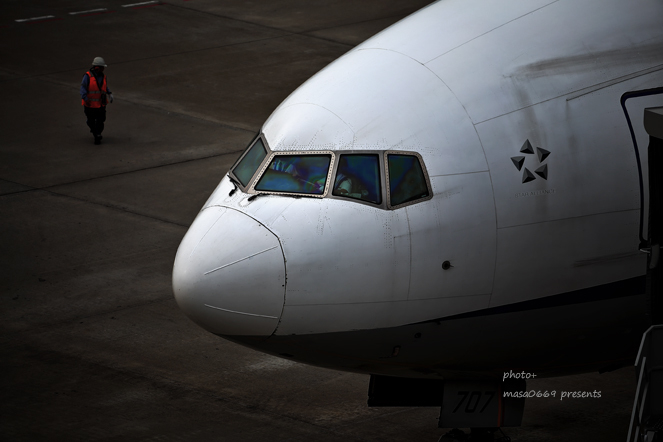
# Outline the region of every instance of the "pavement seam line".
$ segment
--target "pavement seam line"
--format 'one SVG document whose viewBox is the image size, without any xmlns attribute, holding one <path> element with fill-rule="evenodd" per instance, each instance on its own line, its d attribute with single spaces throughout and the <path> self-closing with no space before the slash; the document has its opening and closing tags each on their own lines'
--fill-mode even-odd
<svg viewBox="0 0 663 442">
<path fill-rule="evenodd" d="M 4 194 L 0 194 L 0 198 L 5 196 L 36 191 L 44 191 L 49 192 L 49 189 L 56 187 L 82 183 L 88 181 L 113 177 L 133 173 L 157 169 L 162 167 L 173 166 L 195 161 L 204 160 L 228 155 L 242 153 L 244 149 L 204 157 L 188 159 L 180 161 L 153 166 L 110 174 L 96 177 L 86 178 L 74 181 L 54 184 L 42 187 L 36 187 L 5 179 L 0 177 L 1 180 L 30 188 L 14 192 Z"/>
<path fill-rule="evenodd" d="M 295 423 L 307 425 L 323 431 L 328 434 L 356 442 L 368 442 L 368 440 L 361 437 L 351 436 L 322 425 L 295 417 L 284 414 L 246 402 L 235 396 L 227 398 L 212 389 L 206 389 L 186 384 L 178 380 L 169 378 L 157 373 L 151 377 L 140 371 L 125 367 L 116 366 L 108 364 L 103 361 L 92 359 L 87 359 L 82 355 L 75 353 L 68 353 L 57 351 L 73 358 L 77 358 L 88 364 L 101 367 L 113 371 L 138 378 L 152 385 L 156 383 L 158 387 L 165 388 L 174 388 L 205 397 L 211 398 L 226 405 L 238 404 L 243 408 L 229 408 L 229 412 L 241 415 L 252 414 L 256 411 L 261 412 L 278 421 L 284 419 L 290 420 Z"/>
<path fill-rule="evenodd" d="M 120 100 L 137 106 L 160 111 L 177 116 L 188 118 L 214 124 L 215 125 L 233 130 L 244 131 L 255 133 L 255 130 L 244 127 L 236 126 L 216 120 L 202 117 L 198 115 L 181 112 L 162 107 L 151 105 L 132 99 L 128 99 L 120 95 Z M 21 77 L 4 80 L 0 80 L 0 85 L 4 82 L 15 81 L 36 78 L 41 78 L 45 81 L 51 84 L 71 89 L 76 88 L 77 91 L 79 86 L 73 86 L 69 83 L 48 77 L 50 75 L 56 75 L 61 73 L 74 72 L 74 70 L 68 70 L 37 75 Z M 4 71 L 10 75 L 20 75 L 20 74 L 0 67 L 0 71 Z M 142 60 L 132 60 L 127 62 L 140 61 Z M 126 62 L 117 62 L 118 65 Z M 170 54 L 174 56 L 179 54 Z"/>
<path fill-rule="evenodd" d="M 415 12 L 416 10 L 404 16 L 401 14 L 391 15 L 374 19 L 363 20 L 326 27 L 309 29 L 295 32 L 284 29 L 234 17 L 188 7 L 162 0 L 163 1 L 151 1 L 128 5 L 121 5 L 121 7 L 127 7 L 139 5 L 149 4 L 165 6 L 186 10 L 191 12 L 242 23 L 273 31 L 284 32 L 285 34 L 281 36 L 267 38 L 267 39 L 278 38 L 286 36 L 298 35 L 346 46 L 353 48 L 358 45 L 339 41 L 329 38 L 312 35 L 312 33 L 320 31 L 376 21 L 389 19 L 397 17 L 405 18 Z M 183 52 L 183 53 L 194 52 L 198 50 Z M 172 56 L 178 54 L 168 54 Z M 160 57 L 150 57 L 149 59 Z"/>
<path fill-rule="evenodd" d="M 313 35 L 310 33 L 324 30 L 331 29 L 374 21 L 387 19 L 401 16 L 399 15 L 394 15 L 371 20 L 367 20 L 342 24 L 340 25 L 301 31 L 299 32 L 293 32 L 227 16 L 217 14 L 207 11 L 203 11 L 166 2 L 161 2 L 161 5 L 167 5 L 172 7 L 207 15 L 248 24 L 270 30 L 275 31 L 284 32 L 285 34 L 279 36 L 269 37 L 248 41 L 192 50 L 136 59 L 114 62 L 114 64 L 125 64 L 139 61 L 143 61 L 204 51 L 245 44 L 249 44 L 263 41 L 272 40 L 295 35 L 319 40 L 352 48 L 358 46 L 328 38 Z M 86 68 L 79 68 L 28 76 L 22 76 L 18 73 L 7 69 L 1 69 L 11 75 L 15 75 L 19 78 L 0 80 L 0 83 L 11 81 L 42 77 L 64 73 L 84 70 Z"/>
<path fill-rule="evenodd" d="M 286 419 L 300 424 L 304 424 L 322 430 L 326 433 L 348 439 L 349 435 L 341 431 L 292 416 L 245 402 L 242 398 L 234 397 L 227 398 L 215 391 L 198 387 L 190 384 L 186 384 L 178 380 L 165 377 L 161 374 L 156 374 L 151 377 L 139 370 L 132 369 L 128 367 L 117 366 L 102 360 L 87 358 L 75 351 L 71 352 L 59 350 L 55 351 L 73 358 L 77 358 L 86 363 L 91 365 L 95 365 L 103 368 L 139 378 L 151 384 L 157 383 L 166 388 L 175 388 L 203 396 L 212 398 L 227 405 L 232 404 L 237 404 L 241 406 L 239 409 L 231 408 L 230 411 L 241 415 L 258 411 L 263 413 L 273 418 L 282 419 Z M 165 299 L 145 303 L 136 307 L 165 302 Z M 357 442 L 368 442 L 365 438 L 357 438 L 353 436 L 353 440 Z M 26 330 L 26 332 L 33 331 L 40 334 L 39 327 L 31 330 Z M 348 426 L 338 426 L 339 430 Z M 34 341 L 32 345 L 38 345 Z"/>
<path fill-rule="evenodd" d="M 217 126 L 233 130 L 249 132 L 254 134 L 255 130 L 244 127 L 237 126 L 222 122 L 217 120 L 205 118 L 198 115 L 191 114 L 168 109 L 167 107 L 162 107 L 150 104 L 133 99 L 120 96 L 121 102 L 125 102 L 134 105 L 167 113 L 168 115 L 172 114 L 176 116 L 202 121 L 207 123 L 211 123 Z M 52 78 L 47 77 L 43 77 L 43 80 L 51 84 L 71 89 L 76 88 L 78 91 L 78 86 L 73 86 L 69 83 Z"/>
<path fill-rule="evenodd" d="M 405 16 L 398 14 L 372 19 L 363 20 L 331 26 L 311 29 L 295 32 L 250 21 L 214 13 L 209 11 L 204 11 L 180 5 L 173 4 L 163 0 L 162 3 L 173 7 L 196 12 L 203 14 L 257 26 L 271 30 L 286 32 L 286 36 L 298 35 L 346 46 L 353 48 L 364 42 L 356 44 L 352 44 L 320 36 L 312 35 L 312 33 L 327 30 L 360 24 L 400 17 L 399 21 L 422 9 L 421 8 L 406 14 Z M 382 32 L 385 28 L 377 32 Z"/>
<path fill-rule="evenodd" d="M 399 21 L 409 16 L 418 11 L 418 10 L 403 16 L 400 14 L 391 15 L 374 19 L 361 20 L 359 21 L 332 26 L 310 29 L 312 30 L 303 31 L 303 33 L 307 34 L 309 33 L 338 28 L 346 26 L 350 26 L 354 25 L 367 23 L 377 21 L 391 19 L 395 18 L 402 17 Z M 344 43 L 338 42 L 342 44 Z M 358 43 L 360 44 L 364 42 Z"/>
<path fill-rule="evenodd" d="M 123 64 L 185 54 L 244 44 L 248 44 L 263 41 L 281 38 L 296 35 L 320 40 L 345 46 L 352 48 L 358 45 L 338 41 L 333 39 L 313 35 L 310 33 L 331 29 L 393 18 L 401 15 L 392 15 L 375 19 L 347 23 L 329 27 L 317 28 L 297 32 L 293 32 L 248 21 L 207 11 L 203 11 L 174 4 L 163 1 L 159 4 L 169 6 L 215 17 L 248 24 L 273 31 L 286 32 L 282 35 L 243 42 L 234 43 L 207 48 L 198 49 L 137 59 L 114 62 L 114 64 Z M 15 79 L 0 80 L 0 83 L 7 81 L 27 79 L 83 70 L 84 68 L 73 69 L 28 76 L 18 76 L 21 74 L 5 69 L 1 70 L 20 77 Z M 412 14 L 411 13 L 403 17 L 404 18 Z"/>
<path fill-rule="evenodd" d="M 168 294 L 167 297 L 160 298 L 120 308 L 93 313 L 88 315 L 65 319 L 58 321 L 38 324 L 30 328 L 26 328 L 21 330 L 15 330 L 0 334 L 0 339 L 24 333 L 37 332 L 57 327 L 71 325 L 77 322 L 79 323 L 84 320 L 94 319 L 106 315 L 110 315 L 116 313 L 161 303 L 172 301 L 174 298 L 172 294 Z"/>
<path fill-rule="evenodd" d="M 49 190 L 39 189 L 45 192 L 53 195 L 72 199 L 78 201 L 103 207 L 134 215 L 168 224 L 186 228 L 188 228 L 190 225 L 181 224 L 176 222 L 160 218 L 142 213 L 135 212 L 128 209 L 124 207 L 113 204 L 106 204 L 89 200 L 86 199 Z"/>
<path fill-rule="evenodd" d="M 3 193 L 0 194 L 0 198 L 6 195 L 11 195 L 19 193 L 28 192 L 34 190 L 38 189 L 37 188 L 27 185 L 11 180 L 5 179 L 0 177 L 0 181 L 2 181 L 16 185 L 24 187 L 27 187 L 27 189 L 24 189 L 13 192 Z"/>
<path fill-rule="evenodd" d="M 195 119 L 216 125 L 216 126 L 233 130 L 249 132 L 253 134 L 257 131 L 248 128 L 236 126 L 216 120 L 202 117 L 202 116 L 170 110 L 166 107 L 162 107 L 138 101 L 133 99 L 120 96 L 121 102 L 129 103 L 136 106 L 156 110 L 162 112 L 166 112 L 170 115 L 171 114 L 182 117 Z"/>
<path fill-rule="evenodd" d="M 127 60 L 113 62 L 113 65 L 118 65 L 151 60 L 206 51 L 230 47 L 256 43 L 264 41 L 273 40 L 296 35 L 319 39 L 318 37 L 295 33 L 289 33 L 284 35 L 268 37 L 216 46 L 171 53 Z M 78 67 L 78 68 L 64 70 L 33 75 L 27 75 L 23 76 L 19 73 L 5 68 L 0 68 L 8 74 L 17 76 L 19 78 L 0 80 L 0 83 L 12 81 L 45 77 L 51 75 L 55 75 L 72 72 L 83 72 L 89 68 Z M 344 43 L 337 43 L 346 46 L 352 46 Z"/>
<path fill-rule="evenodd" d="M 214 390 L 197 387 L 193 387 L 178 380 L 168 378 L 158 374 L 151 378 L 139 371 L 135 371 L 128 368 L 122 368 L 92 360 L 87 360 L 88 363 L 99 365 L 109 369 L 132 374 L 151 382 L 157 382 L 162 384 L 166 387 L 173 387 L 188 391 L 193 392 L 202 396 L 209 397 L 228 405 L 237 404 L 241 406 L 241 409 L 230 409 L 236 413 L 242 415 L 246 413 L 252 414 L 255 411 L 261 412 L 277 420 L 286 419 L 296 423 L 307 425 L 323 431 L 329 434 L 357 442 L 368 442 L 368 440 L 361 437 L 352 436 L 352 439 L 348 439 L 349 435 L 332 428 L 325 426 L 293 416 L 246 402 L 241 398 L 234 396 L 228 398 L 220 395 Z M 338 426 L 335 428 L 347 428 L 350 424 L 343 426 Z M 231 370 L 235 373 L 239 370 Z"/>
<path fill-rule="evenodd" d="M 309 34 L 311 32 L 316 32 L 320 30 L 331 29 L 338 27 L 346 26 L 366 22 L 373 21 L 375 20 L 369 20 L 357 22 L 349 23 L 341 25 L 324 28 L 294 32 L 283 29 L 249 21 L 208 11 L 204 11 L 170 3 L 164 1 L 163 3 L 173 7 L 212 16 L 218 18 L 220 18 L 247 24 L 274 31 L 285 32 L 286 34 L 280 37 L 272 37 L 274 38 L 278 38 L 297 35 L 334 43 L 352 48 L 358 45 L 351 44 Z"/>
</svg>

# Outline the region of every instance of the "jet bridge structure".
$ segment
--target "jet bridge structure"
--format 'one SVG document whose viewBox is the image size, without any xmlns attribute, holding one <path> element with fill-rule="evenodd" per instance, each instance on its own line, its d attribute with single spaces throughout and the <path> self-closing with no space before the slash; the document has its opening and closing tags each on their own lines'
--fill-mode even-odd
<svg viewBox="0 0 663 442">
<path fill-rule="evenodd" d="M 663 263 L 661 263 L 661 248 L 663 244 L 663 172 L 663 107 L 644 109 L 644 125 L 650 139 L 648 150 L 649 170 L 649 192 L 650 192 L 648 245 L 644 250 L 649 253 L 647 276 L 648 313 L 652 325 L 644 334 L 635 364 L 638 381 L 627 442 L 663 442 Z"/>
</svg>

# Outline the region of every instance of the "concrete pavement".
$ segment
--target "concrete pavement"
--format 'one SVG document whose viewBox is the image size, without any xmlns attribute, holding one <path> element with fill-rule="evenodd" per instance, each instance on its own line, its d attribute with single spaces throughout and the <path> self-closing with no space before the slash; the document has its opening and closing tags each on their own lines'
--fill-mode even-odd
<svg viewBox="0 0 663 442">
<path fill-rule="evenodd" d="M 207 197 L 274 108 L 304 80 L 366 38 L 429 2 L 424 1 L 364 1 L 306 2 L 298 0 L 263 2 L 196 0 L 170 0 L 133 6 L 126 0 L 4 2 L 0 12 L 0 322 L 0 440 L 133 441 L 263 441 L 435 441 L 444 431 L 437 428 L 438 409 L 366 408 L 367 377 L 303 365 L 261 354 L 215 337 L 193 324 L 177 308 L 171 290 L 172 263 L 180 240 Z M 529 400 L 523 427 L 506 431 L 516 441 L 623 441 L 626 433 L 636 380 L 632 369 L 531 382 L 529 388 L 602 390 L 601 400 Z M 116 101 L 109 106 L 103 145 L 93 146 L 77 92 L 82 77 L 94 56 L 103 56 L 109 65 L 106 71 Z"/>
</svg>

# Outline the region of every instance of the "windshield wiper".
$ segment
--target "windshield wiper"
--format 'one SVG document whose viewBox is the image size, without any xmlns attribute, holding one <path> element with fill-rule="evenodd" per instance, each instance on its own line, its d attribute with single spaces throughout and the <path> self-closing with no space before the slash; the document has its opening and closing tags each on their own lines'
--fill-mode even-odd
<svg viewBox="0 0 663 442">
<path fill-rule="evenodd" d="M 234 186 L 234 189 L 231 190 L 229 194 L 229 196 L 231 196 L 237 191 L 239 187 L 239 183 L 228 173 L 228 175 L 227 175 L 229 179 Z"/>
</svg>

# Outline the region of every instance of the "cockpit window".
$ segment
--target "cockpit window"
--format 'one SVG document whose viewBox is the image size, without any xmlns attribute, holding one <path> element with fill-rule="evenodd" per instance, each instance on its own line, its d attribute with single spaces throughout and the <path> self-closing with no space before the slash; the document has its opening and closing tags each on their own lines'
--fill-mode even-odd
<svg viewBox="0 0 663 442">
<path fill-rule="evenodd" d="M 332 194 L 338 196 L 357 199 L 377 204 L 382 204 L 379 165 L 379 155 L 375 154 L 347 154 L 341 155 Z"/>
<path fill-rule="evenodd" d="M 255 186 L 255 190 L 269 192 L 297 193 L 315 195 L 323 195 L 332 158 L 331 153 L 322 155 L 275 155 L 267 168 Z"/>
<path fill-rule="evenodd" d="M 260 137 L 256 141 L 233 170 L 233 174 L 236 176 L 243 186 L 247 186 L 251 178 L 262 162 L 267 154 L 267 152 Z"/>
<path fill-rule="evenodd" d="M 388 154 L 388 172 L 390 196 L 390 206 L 394 207 L 405 203 L 423 198 L 430 196 L 429 195 L 426 179 L 421 166 L 417 157 L 413 155 L 393 154 Z"/>
</svg>

